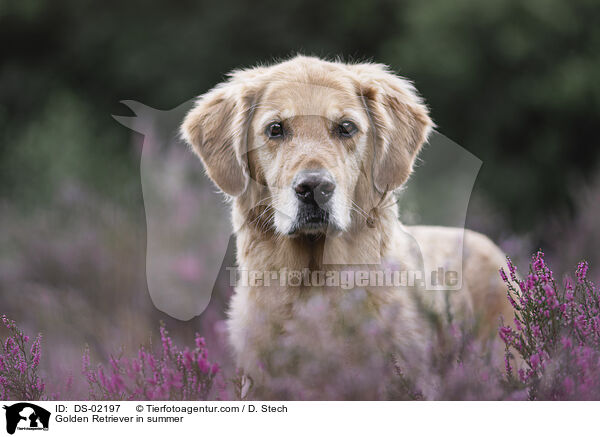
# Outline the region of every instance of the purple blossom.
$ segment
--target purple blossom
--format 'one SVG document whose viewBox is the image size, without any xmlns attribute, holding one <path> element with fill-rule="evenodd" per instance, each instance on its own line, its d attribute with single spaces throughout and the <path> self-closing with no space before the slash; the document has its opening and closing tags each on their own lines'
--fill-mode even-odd
<svg viewBox="0 0 600 437">
<path fill-rule="evenodd" d="M 508 356 L 510 350 L 514 350 L 520 357 L 525 366 L 518 370 L 519 382 L 528 388 L 530 399 L 600 399 L 600 293 L 587 278 L 588 264 L 582 261 L 577 267 L 576 273 L 577 281 L 574 285 L 568 277 L 563 283 L 563 288 L 559 289 L 553 278 L 553 273 L 545 262 L 543 252 L 539 251 L 534 256 L 525 283 L 520 283 L 514 279 L 507 282 L 508 289 L 516 294 L 515 298 L 519 300 L 521 306 L 515 309 L 515 323 L 516 331 L 511 331 L 509 327 L 501 327 L 499 333 L 500 338 L 505 344 Z M 505 364 L 505 373 L 508 380 L 513 380 L 511 364 Z M 512 263 L 507 263 L 511 270 Z M 520 286 L 515 287 L 513 282 Z"/>
<path fill-rule="evenodd" d="M 135 358 L 113 357 L 109 360 L 110 368 L 108 376 L 102 364 L 95 369 L 91 369 L 88 348 L 83 353 L 83 372 L 90 386 L 90 398 L 106 400 L 206 400 L 211 395 L 215 381 L 220 377 L 220 369 L 218 365 L 209 361 L 204 339 L 196 334 L 194 349 L 187 348 L 179 349 L 174 343 L 164 325 L 161 324 L 160 331 L 161 346 L 159 355 L 142 346 L 138 351 Z"/>
<path fill-rule="evenodd" d="M 484 347 L 472 339 L 475 334 L 452 323 L 435 339 L 423 346 L 429 353 L 429 364 L 416 363 L 422 375 L 416 377 L 398 368 L 390 381 L 384 374 L 382 364 L 370 356 L 364 357 L 366 367 L 355 368 L 333 349 L 327 349 L 331 363 L 343 363 L 313 388 L 301 385 L 301 378 L 281 378 L 275 391 L 270 392 L 260 386 L 254 388 L 265 397 L 276 396 L 294 399 L 309 399 L 321 396 L 330 398 L 419 399 L 554 399 L 600 399 L 600 293 L 587 278 L 589 266 L 584 261 L 577 266 L 575 282 L 569 279 L 558 285 L 540 250 L 533 258 L 528 272 L 518 275 L 516 266 L 507 258 L 507 267 L 498 272 L 507 287 L 507 298 L 515 311 L 512 325 L 502 323 L 498 330 L 498 340 L 504 344 L 505 353 L 487 361 L 482 361 Z M 92 365 L 89 347 L 84 348 L 81 364 L 82 380 L 88 383 L 90 399 L 111 400 L 194 400 L 229 398 L 228 387 L 232 390 L 234 398 L 247 400 L 249 379 L 242 374 L 227 380 L 220 365 L 210 359 L 204 338 L 197 333 L 188 347 L 176 345 L 162 323 L 159 330 L 160 341 L 142 346 L 130 356 L 122 352 L 100 360 L 101 364 Z M 46 383 L 37 375 L 43 360 L 40 335 L 29 337 L 18 329 L 14 321 L 2 315 L 1 322 L 10 334 L 0 340 L 0 399 L 23 399 L 30 400 L 56 398 L 58 394 L 45 395 Z M 370 324 L 353 330 L 354 341 L 370 341 L 373 336 Z M 273 364 L 288 358 L 277 355 L 261 359 L 261 371 L 271 372 Z M 313 376 L 321 371 L 314 360 L 306 360 L 308 364 L 304 374 Z M 427 392 L 419 385 L 423 382 L 436 390 Z M 295 367 L 299 355 L 291 354 L 289 358 Z M 307 314 L 307 327 L 316 325 Z M 314 336 L 307 335 L 307 341 L 312 344 Z M 395 391 L 391 394 L 387 391 L 392 385 Z"/>
<path fill-rule="evenodd" d="M 513 331 L 510 327 L 506 326 L 501 326 L 499 329 L 499 335 L 501 339 L 505 342 L 510 342 L 513 337 Z"/>
<path fill-rule="evenodd" d="M 522 331 L 523 329 L 523 327 L 520 321 L 515 317 L 514 319 L 514 323 L 516 328 L 518 331 Z"/>
<path fill-rule="evenodd" d="M 578 264 L 576 272 L 577 280 L 578 278 L 579 283 L 584 283 L 586 279 L 588 270 L 589 267 L 587 262 L 583 261 Z"/>
<path fill-rule="evenodd" d="M 529 363 L 532 369 L 532 370 L 536 370 L 540 364 L 541 362 L 540 354 L 538 353 L 534 353 L 536 354 L 532 354 L 529 360 Z"/>
<path fill-rule="evenodd" d="M 0 341 L 0 400 L 39 400 L 44 398 L 45 383 L 37 374 L 41 356 L 41 335 L 38 335 L 30 347 L 26 346 L 31 337 L 25 335 L 17 326 L 15 322 L 2 314 L 0 320 L 10 333 L 4 341 Z"/>
<path fill-rule="evenodd" d="M 510 274 L 511 280 L 516 282 L 517 281 L 516 272 L 516 268 L 509 257 L 508 256 L 506 257 L 508 269 Z"/>
<path fill-rule="evenodd" d="M 543 272 L 545 269 L 544 252 L 540 249 L 533 257 L 532 269 L 537 272 Z"/>
</svg>

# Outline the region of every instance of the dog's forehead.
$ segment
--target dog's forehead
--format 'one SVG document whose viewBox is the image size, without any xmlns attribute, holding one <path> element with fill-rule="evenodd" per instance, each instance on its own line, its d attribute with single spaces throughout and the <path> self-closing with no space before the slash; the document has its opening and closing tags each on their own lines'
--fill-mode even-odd
<svg viewBox="0 0 600 437">
<path fill-rule="evenodd" d="M 356 117 L 360 117 L 359 113 L 362 108 L 361 100 L 351 87 L 339 80 L 334 83 L 296 80 L 292 78 L 288 80 L 278 80 L 272 81 L 266 86 L 259 109 L 262 114 L 274 118 L 285 119 L 302 116 L 320 116 L 334 121 L 352 112 Z"/>
</svg>

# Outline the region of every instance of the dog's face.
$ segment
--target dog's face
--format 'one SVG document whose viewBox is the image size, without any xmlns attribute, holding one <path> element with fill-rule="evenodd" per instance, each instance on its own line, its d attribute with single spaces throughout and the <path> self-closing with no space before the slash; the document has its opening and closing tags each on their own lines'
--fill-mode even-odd
<svg viewBox="0 0 600 437">
<path fill-rule="evenodd" d="M 231 80 L 200 97 L 197 105 L 187 116 L 182 127 L 183 136 L 200 156 L 210 177 L 225 193 L 235 197 L 250 197 L 265 207 L 270 229 L 281 235 L 318 234 L 328 231 L 344 232 L 349 229 L 354 217 L 364 217 L 370 206 L 364 202 L 375 193 L 383 194 L 402 185 L 411 171 L 413 162 L 432 125 L 426 109 L 408 82 L 390 73 L 382 66 L 374 64 L 347 64 L 326 62 L 315 58 L 299 57 L 271 67 L 262 67 L 233 73 Z M 259 184 L 249 184 L 250 177 Z"/>
<path fill-rule="evenodd" d="M 249 133 L 249 162 L 257 180 L 267 186 L 272 198 L 270 202 L 274 210 L 274 227 L 278 233 L 290 235 L 301 233 L 321 233 L 328 229 L 342 231 L 349 227 L 355 186 L 361 171 L 361 165 L 367 144 L 369 120 L 358 95 L 349 91 L 326 86 L 286 81 L 276 81 L 265 88 L 263 98 L 263 103 L 256 108 Z"/>
</svg>

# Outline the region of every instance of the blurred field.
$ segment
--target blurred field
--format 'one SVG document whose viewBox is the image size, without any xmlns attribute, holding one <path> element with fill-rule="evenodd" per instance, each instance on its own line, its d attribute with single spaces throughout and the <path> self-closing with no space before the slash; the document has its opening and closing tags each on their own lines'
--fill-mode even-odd
<svg viewBox="0 0 600 437">
<path fill-rule="evenodd" d="M 122 346 L 132 350 L 147 340 L 162 318 L 175 337 L 190 339 L 194 331 L 204 332 L 214 359 L 229 363 L 221 328 L 230 291 L 223 271 L 207 311 L 187 323 L 175 320 L 155 308 L 148 293 L 145 274 L 146 226 L 139 170 L 142 137 L 115 123 L 110 114 L 130 115 L 118 101 L 129 98 L 167 111 L 212 87 L 231 69 L 292 55 L 298 52 L 347 59 L 369 59 L 387 64 L 414 81 L 428 103 L 439 131 L 484 161 L 469 205 L 468 226 L 492 236 L 521 265 L 541 245 L 558 274 L 572 269 L 578 260 L 588 258 L 596 275 L 600 270 L 600 232 L 597 225 L 600 214 L 600 151 L 596 132 L 600 115 L 600 4 L 594 0 L 558 1 L 442 1 L 302 1 L 250 3 L 236 0 L 225 3 L 185 2 L 104 2 L 101 7 L 88 1 L 0 1 L 0 159 L 0 311 L 17 320 L 29 332 L 43 331 L 47 370 L 73 369 L 88 342 L 93 356 L 105 357 Z M 233 263 L 231 246 L 226 263 Z"/>
</svg>

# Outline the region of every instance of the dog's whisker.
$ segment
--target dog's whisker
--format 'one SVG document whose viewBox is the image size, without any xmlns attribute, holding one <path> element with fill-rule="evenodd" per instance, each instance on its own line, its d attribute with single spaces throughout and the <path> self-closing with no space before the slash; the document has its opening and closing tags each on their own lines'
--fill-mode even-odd
<svg viewBox="0 0 600 437">
<path fill-rule="evenodd" d="M 397 199 L 397 200 L 391 202 L 385 205 L 379 207 L 379 209 L 386 209 L 395 206 L 397 206 L 400 200 L 401 199 Z"/>
<path fill-rule="evenodd" d="M 267 204 L 263 211 L 254 219 L 250 222 L 250 225 L 252 225 L 259 222 L 259 220 L 273 207 L 269 204 Z"/>
<path fill-rule="evenodd" d="M 369 214 L 351 199 L 349 199 L 351 202 L 353 206 L 353 209 L 359 212 L 366 218 L 370 217 L 369 216 Z"/>
<path fill-rule="evenodd" d="M 364 219 L 369 219 L 370 217 L 366 211 L 365 211 L 352 199 L 348 196 L 344 195 L 342 197 L 345 202 L 345 206 L 349 208 L 352 211 L 354 211 L 361 215 Z"/>
<path fill-rule="evenodd" d="M 352 205 L 347 205 L 350 210 L 355 212 L 361 217 L 365 219 L 368 219 L 369 217 L 366 213 L 359 208 L 356 207 Z"/>
<path fill-rule="evenodd" d="M 262 232 L 266 231 L 267 227 L 270 223 L 275 214 L 276 211 L 274 209 L 269 216 L 264 220 L 261 226 L 259 231 Z"/>
</svg>

